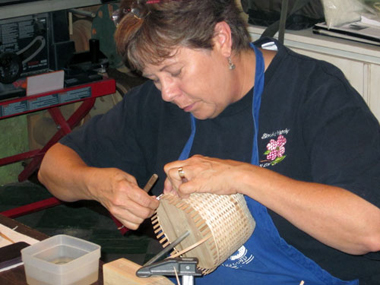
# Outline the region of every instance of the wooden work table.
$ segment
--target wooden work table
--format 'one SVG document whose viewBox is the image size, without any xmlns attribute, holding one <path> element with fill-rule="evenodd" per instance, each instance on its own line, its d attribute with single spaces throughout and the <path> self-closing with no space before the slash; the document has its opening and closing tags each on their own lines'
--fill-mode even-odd
<svg viewBox="0 0 380 285">
<path fill-rule="evenodd" d="M 25 266 L 22 265 L 6 271 L 0 272 L 0 285 L 27 285 L 24 267 Z M 38 240 L 43 240 L 49 237 L 49 236 L 45 234 L 31 228 L 13 219 L 0 215 L 0 223 L 9 228 L 13 228 L 17 227 L 16 231 L 23 234 L 31 237 Z M 102 270 L 103 262 L 100 261 L 99 268 L 99 278 L 97 282 L 92 284 L 97 285 L 103 285 L 103 272 Z"/>
</svg>

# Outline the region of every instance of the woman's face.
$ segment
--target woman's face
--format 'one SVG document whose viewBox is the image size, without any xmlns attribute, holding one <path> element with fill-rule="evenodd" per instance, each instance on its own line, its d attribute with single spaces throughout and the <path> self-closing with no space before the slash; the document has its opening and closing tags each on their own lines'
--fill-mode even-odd
<svg viewBox="0 0 380 285">
<path fill-rule="evenodd" d="M 196 50 L 184 47 L 179 47 L 173 57 L 166 59 L 158 65 L 147 65 L 143 71 L 143 75 L 152 80 L 156 86 L 161 92 L 163 100 L 173 103 L 186 112 L 190 112 L 198 119 L 216 118 L 227 106 L 238 99 L 235 91 L 237 83 L 233 84 L 233 72 L 229 70 L 228 59 L 219 52 L 214 50 Z"/>
</svg>

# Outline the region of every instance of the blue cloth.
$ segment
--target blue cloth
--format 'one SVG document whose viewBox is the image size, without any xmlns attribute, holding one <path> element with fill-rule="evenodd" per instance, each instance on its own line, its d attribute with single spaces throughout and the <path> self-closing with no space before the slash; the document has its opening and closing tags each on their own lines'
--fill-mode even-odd
<svg viewBox="0 0 380 285">
<path fill-rule="evenodd" d="M 265 284 L 297 285 L 304 281 L 305 285 L 309 285 L 313 284 L 318 285 L 359 284 L 359 280 L 347 281 L 343 281 L 334 277 L 309 258 L 308 258 L 281 238 L 267 210 L 264 206 L 250 198 L 246 197 L 247 204 L 256 222 L 256 227 L 250 239 L 234 254 L 213 272 L 201 278 L 196 279 L 197 284 L 250 284 L 251 282 L 256 285 Z M 251 43 L 256 55 L 256 63 L 255 84 L 253 92 L 252 111 L 253 121 L 255 130 L 252 150 L 251 163 L 255 165 L 259 165 L 258 152 L 258 142 L 257 138 L 259 122 L 259 113 L 261 102 L 261 97 L 264 87 L 264 70 L 265 72 L 264 60 L 261 52 Z M 191 150 L 196 131 L 196 119 L 191 115 L 191 134 L 179 158 L 181 160 L 188 158 Z"/>
</svg>

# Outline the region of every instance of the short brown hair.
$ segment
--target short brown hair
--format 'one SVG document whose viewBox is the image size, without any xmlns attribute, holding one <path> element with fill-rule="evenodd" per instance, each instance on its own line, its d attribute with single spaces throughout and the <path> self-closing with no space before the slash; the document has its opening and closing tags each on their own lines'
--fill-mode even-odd
<svg viewBox="0 0 380 285">
<path fill-rule="evenodd" d="M 158 64 L 163 60 L 171 56 L 173 52 L 173 47 L 184 46 L 190 48 L 213 49 L 214 28 L 217 23 L 224 21 L 230 26 L 233 40 L 232 49 L 238 53 L 244 49 L 249 49 L 250 36 L 246 28 L 246 24 L 240 15 L 241 11 L 237 6 L 234 0 L 137 0 L 133 1 L 127 0 L 122 0 L 119 10 L 123 12 L 115 34 L 115 39 L 118 52 L 123 56 L 123 61 L 133 68 L 141 71 L 147 63 L 152 64 Z"/>
</svg>

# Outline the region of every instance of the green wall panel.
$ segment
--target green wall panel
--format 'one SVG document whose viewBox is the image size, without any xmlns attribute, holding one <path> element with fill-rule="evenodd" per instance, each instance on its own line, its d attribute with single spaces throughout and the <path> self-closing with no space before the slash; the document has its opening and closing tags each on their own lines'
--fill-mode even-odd
<svg viewBox="0 0 380 285">
<path fill-rule="evenodd" d="M 28 151 L 28 141 L 27 120 L 25 115 L 12 118 L 4 119 L 0 120 L 0 131 L 1 135 L 0 148 L 0 157 L 2 158 L 17 154 L 23 152 Z M 18 175 L 23 169 L 22 162 L 17 162 L 15 163 L 0 167 L 0 185 L 17 182 Z"/>
</svg>

